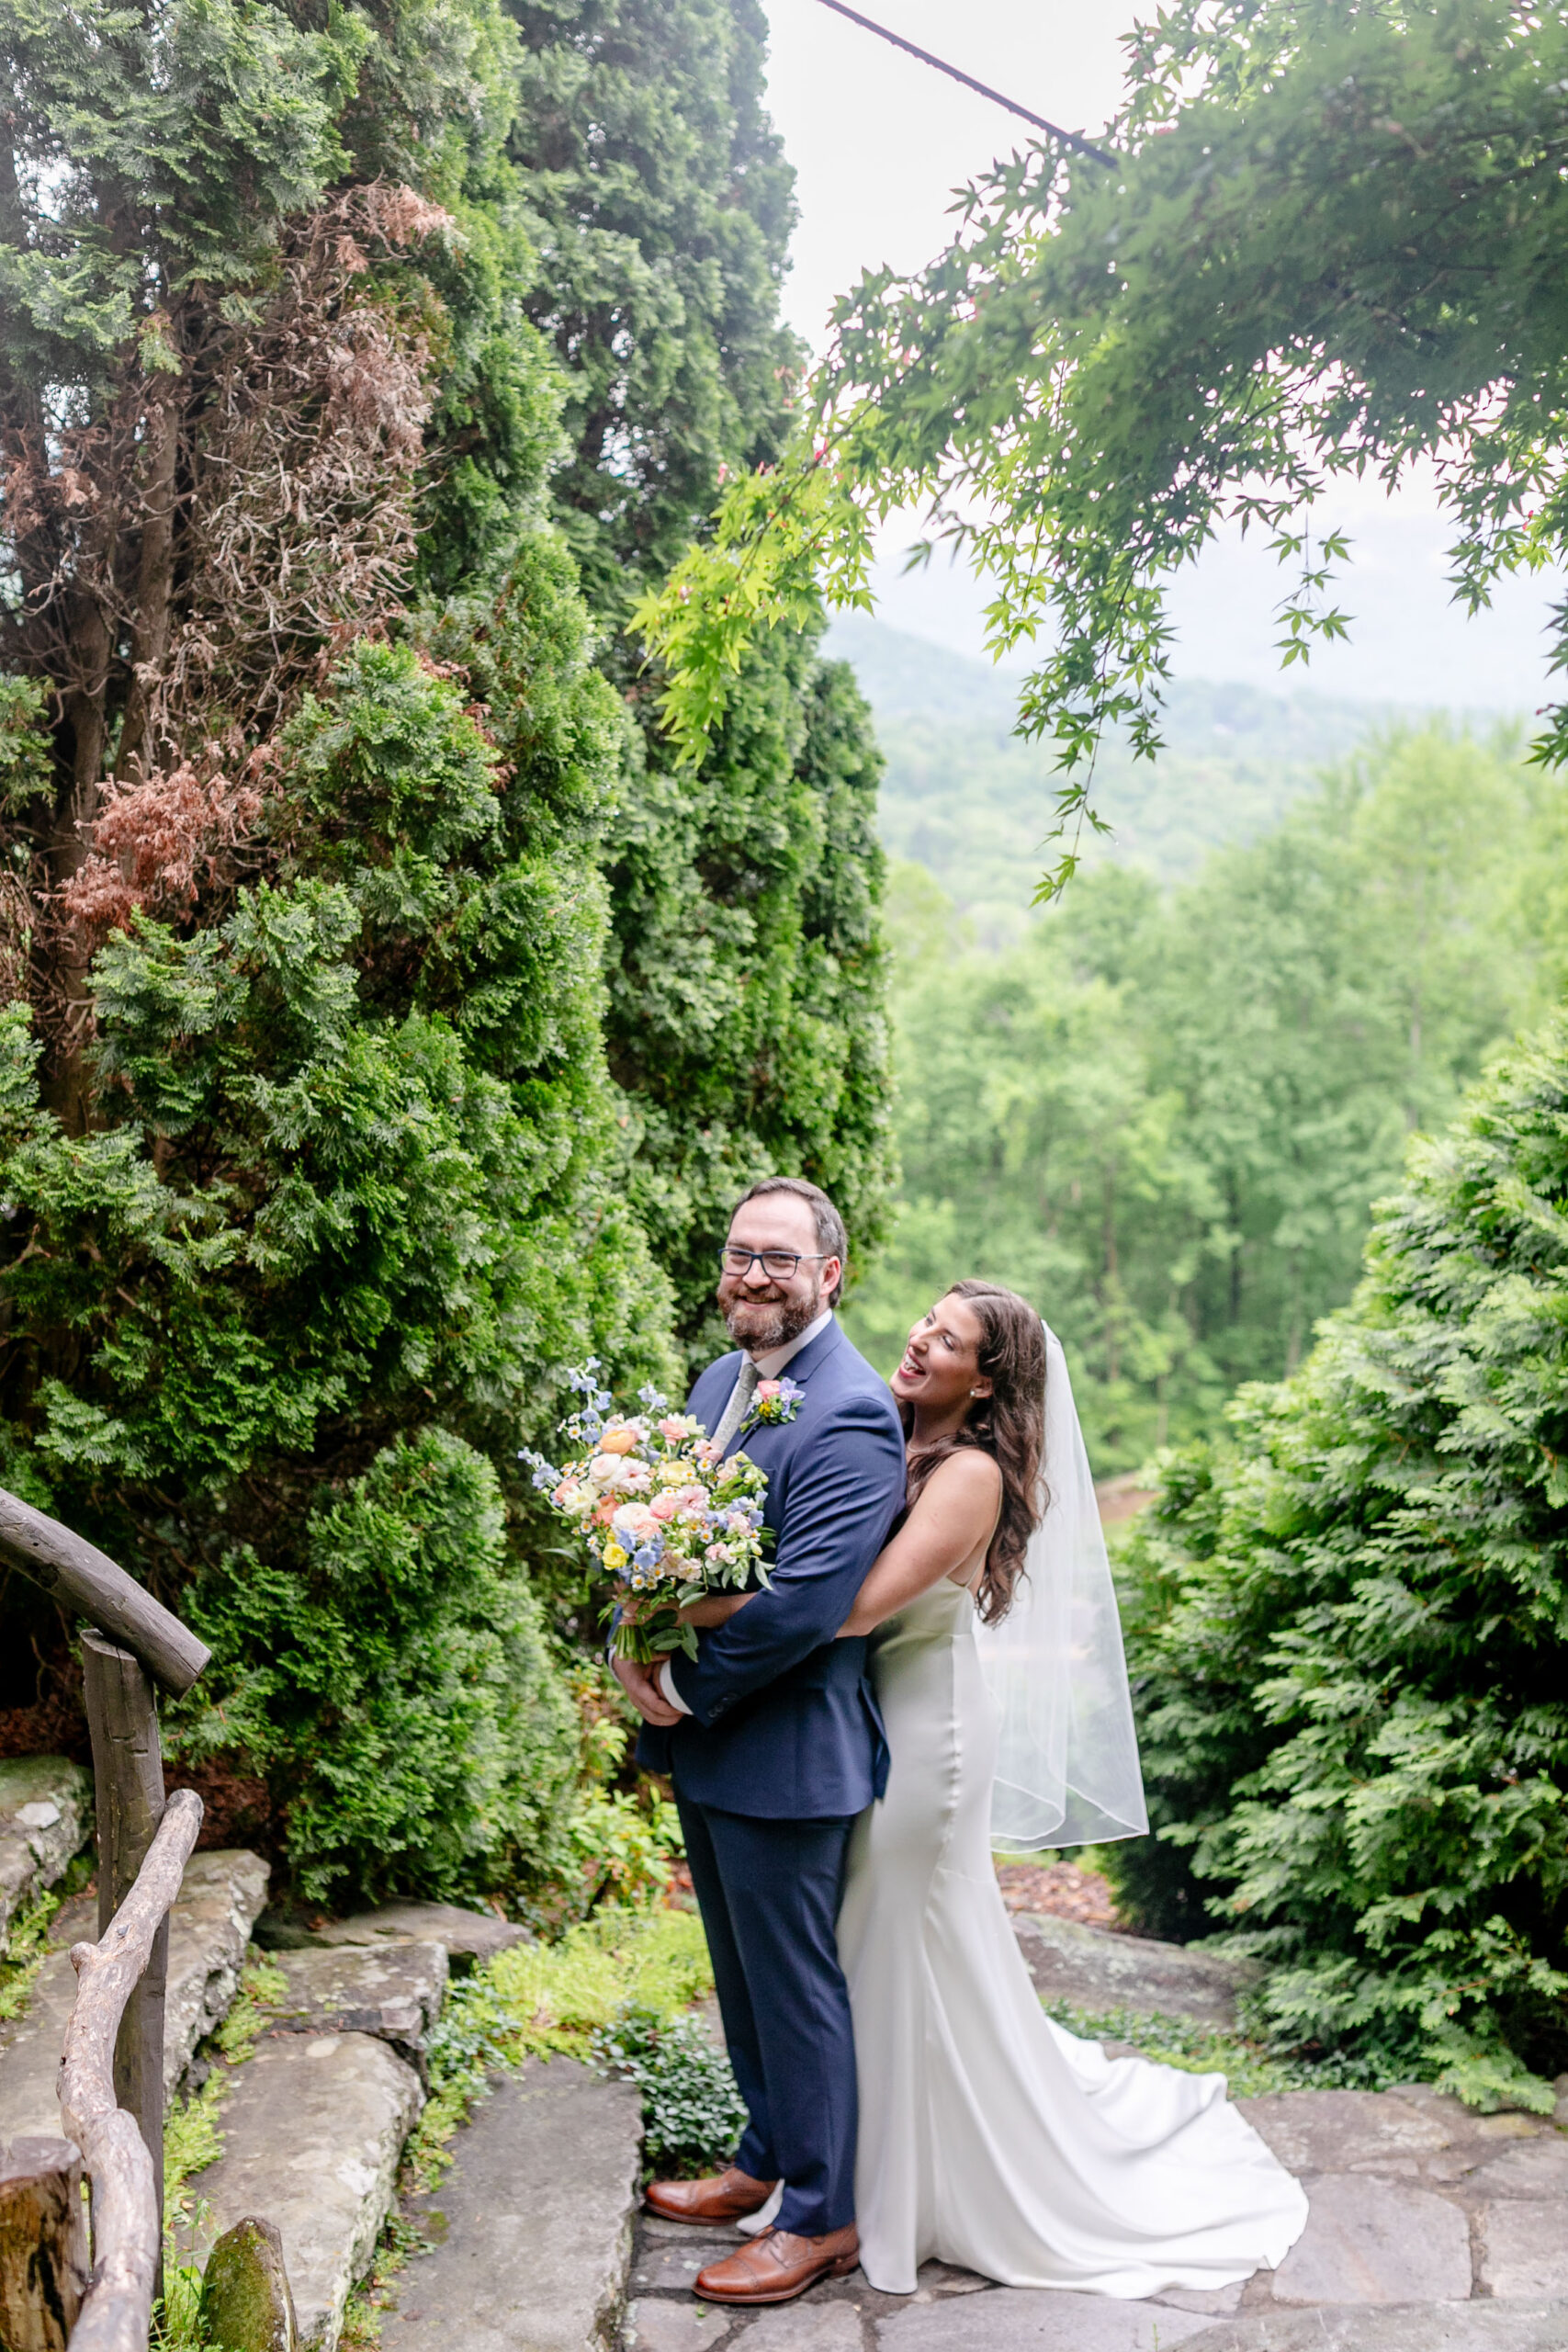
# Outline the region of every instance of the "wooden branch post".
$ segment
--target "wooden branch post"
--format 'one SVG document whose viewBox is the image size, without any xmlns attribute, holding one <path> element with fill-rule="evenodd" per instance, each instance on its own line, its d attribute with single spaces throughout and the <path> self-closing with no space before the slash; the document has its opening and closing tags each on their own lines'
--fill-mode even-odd
<svg viewBox="0 0 1568 2352">
<path fill-rule="evenodd" d="M 22 2137 L 0 2148 L 0 2343 L 10 2352 L 65 2352 L 88 2285 L 88 2256 L 80 2153 L 73 2144 L 57 2137 Z"/>
<path fill-rule="evenodd" d="M 138 1659 L 95 1630 L 83 1634 L 85 1688 L 95 1772 L 98 1861 L 98 1933 L 101 1939 L 136 1880 L 164 1816 L 165 1798 L 156 1703 L 149 1678 Z M 115 2048 L 114 2086 L 118 2104 L 134 2117 L 151 2158 L 159 2213 L 163 2200 L 164 2037 L 169 1927 L 166 1915 L 153 1934 L 146 1972 L 127 2002 Z M 162 2292 L 161 2257 L 155 2293 Z"/>
<path fill-rule="evenodd" d="M 92 2280 L 72 2338 L 72 2352 L 146 2352 L 162 2243 L 161 2209 L 151 2155 L 134 2120 L 117 2101 L 112 2056 L 120 2026 L 181 1885 L 184 1869 L 199 1832 L 203 1805 L 193 1791 L 176 1791 L 167 1801 L 161 1825 L 133 1888 L 99 1942 L 73 1945 L 70 1957 L 78 1977 L 78 1994 L 67 2026 L 61 2066 L 61 2109 L 65 2128 L 82 2153 L 93 2188 L 94 2264 Z"/>
</svg>

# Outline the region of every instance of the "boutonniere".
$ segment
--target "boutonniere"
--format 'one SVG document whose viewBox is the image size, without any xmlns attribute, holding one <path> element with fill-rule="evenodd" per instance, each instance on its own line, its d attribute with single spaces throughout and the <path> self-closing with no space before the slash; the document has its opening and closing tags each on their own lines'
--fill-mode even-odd
<svg viewBox="0 0 1568 2352">
<path fill-rule="evenodd" d="M 785 1375 L 776 1379 L 765 1379 L 758 1384 L 747 1426 L 787 1424 L 795 1419 L 806 1392 Z"/>
</svg>

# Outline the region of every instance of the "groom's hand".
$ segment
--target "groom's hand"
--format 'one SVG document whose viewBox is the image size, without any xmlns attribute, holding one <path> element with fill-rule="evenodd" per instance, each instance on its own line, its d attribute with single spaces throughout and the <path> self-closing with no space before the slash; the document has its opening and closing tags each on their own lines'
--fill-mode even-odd
<svg viewBox="0 0 1568 2352">
<path fill-rule="evenodd" d="M 612 1661 L 614 1670 L 634 1704 L 646 1721 L 660 1727 L 672 1725 L 681 1720 L 680 1711 L 670 1705 L 649 1668 L 630 1659 L 616 1657 Z"/>
</svg>

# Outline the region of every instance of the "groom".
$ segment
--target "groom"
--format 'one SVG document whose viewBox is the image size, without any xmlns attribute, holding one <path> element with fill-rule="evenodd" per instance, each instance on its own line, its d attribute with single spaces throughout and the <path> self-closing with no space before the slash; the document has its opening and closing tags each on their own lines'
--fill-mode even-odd
<svg viewBox="0 0 1568 2352">
<path fill-rule="evenodd" d="M 701 1639 L 696 1661 L 678 1655 L 653 1672 L 619 1658 L 614 1668 L 646 1720 L 638 1760 L 672 1775 L 689 1861 L 712 1958 L 729 2057 L 750 2119 L 734 2165 L 711 2180 L 652 2184 L 648 2203 L 668 2219 L 728 2222 L 760 2211 L 779 2181 L 784 2192 L 774 2225 L 697 2277 L 705 2300 L 742 2304 L 781 2302 L 854 2266 L 855 2066 L 849 2003 L 834 1937 L 852 1823 L 883 1785 L 887 1756 L 865 1672 L 864 1638 L 834 1640 L 904 1498 L 902 1430 L 888 1389 L 845 1337 L 833 1316 L 848 1250 L 843 1225 L 828 1196 L 805 1181 L 773 1177 L 753 1186 L 735 1209 L 722 1257 L 717 1298 L 739 1352 L 721 1357 L 696 1383 L 689 1406 L 727 1453 L 739 1443 L 769 1477 L 763 1518 L 774 1533 L 769 1589 Z M 792 1420 L 746 1428 L 756 1386 L 785 1370 L 804 1396 Z"/>
</svg>

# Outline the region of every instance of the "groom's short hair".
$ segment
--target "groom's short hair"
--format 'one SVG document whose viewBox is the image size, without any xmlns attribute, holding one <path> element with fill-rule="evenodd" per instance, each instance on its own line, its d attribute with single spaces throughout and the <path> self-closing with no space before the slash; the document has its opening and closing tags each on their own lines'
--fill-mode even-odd
<svg viewBox="0 0 1568 2352">
<path fill-rule="evenodd" d="M 805 1201 L 811 1210 L 818 1246 L 823 1255 L 838 1257 L 841 1268 L 847 1267 L 848 1241 L 844 1222 L 830 1199 L 821 1189 L 806 1180 L 785 1176 L 774 1176 L 758 1181 L 736 1202 L 732 1216 L 750 1201 L 773 1194 L 791 1194 Z M 829 1296 L 829 1306 L 836 1306 L 842 1293 L 842 1272 Z"/>
</svg>

